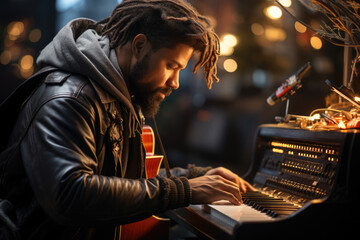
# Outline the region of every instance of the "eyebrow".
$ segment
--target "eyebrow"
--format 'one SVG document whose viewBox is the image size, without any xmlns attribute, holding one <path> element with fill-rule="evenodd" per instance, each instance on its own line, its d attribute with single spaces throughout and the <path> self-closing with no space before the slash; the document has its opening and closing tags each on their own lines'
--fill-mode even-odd
<svg viewBox="0 0 360 240">
<path fill-rule="evenodd" d="M 185 69 L 186 66 L 184 66 L 180 63 L 177 61 L 173 59 L 169 59 L 169 60 L 177 65 L 179 65 L 177 66 L 181 69 Z"/>
</svg>

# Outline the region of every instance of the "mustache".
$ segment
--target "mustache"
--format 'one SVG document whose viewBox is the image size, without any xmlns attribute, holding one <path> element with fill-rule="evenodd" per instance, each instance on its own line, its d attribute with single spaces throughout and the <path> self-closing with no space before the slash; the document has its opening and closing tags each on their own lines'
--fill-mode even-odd
<svg viewBox="0 0 360 240">
<path fill-rule="evenodd" d="M 172 88 L 168 87 L 163 87 L 165 88 L 160 88 L 157 90 L 156 91 L 156 92 L 160 91 L 162 93 L 166 96 L 169 96 L 172 92 Z"/>
</svg>

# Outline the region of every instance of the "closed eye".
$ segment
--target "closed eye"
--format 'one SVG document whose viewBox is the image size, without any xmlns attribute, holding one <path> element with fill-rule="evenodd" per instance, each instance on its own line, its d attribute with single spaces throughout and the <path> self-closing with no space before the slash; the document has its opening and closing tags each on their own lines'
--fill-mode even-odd
<svg viewBox="0 0 360 240">
<path fill-rule="evenodd" d="M 177 61 L 175 60 L 171 60 L 168 62 L 168 66 L 172 69 L 177 70 L 177 69 L 181 70 L 185 69 L 185 66 L 184 66 Z"/>
<path fill-rule="evenodd" d="M 171 70 L 175 70 L 179 67 L 177 65 L 173 64 L 169 63 L 171 64 L 167 64 L 167 68 Z"/>
</svg>

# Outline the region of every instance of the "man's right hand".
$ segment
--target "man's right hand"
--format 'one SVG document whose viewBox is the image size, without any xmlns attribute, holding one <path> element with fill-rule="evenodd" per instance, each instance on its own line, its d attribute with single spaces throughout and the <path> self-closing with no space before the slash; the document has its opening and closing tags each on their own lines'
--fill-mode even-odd
<svg viewBox="0 0 360 240">
<path fill-rule="evenodd" d="M 235 183 L 219 175 L 205 175 L 200 177 L 189 179 L 190 186 L 192 193 L 192 199 L 191 204 L 209 204 L 215 201 L 222 200 L 227 200 L 235 205 L 239 205 L 242 203 L 242 199 L 239 186 Z"/>
</svg>

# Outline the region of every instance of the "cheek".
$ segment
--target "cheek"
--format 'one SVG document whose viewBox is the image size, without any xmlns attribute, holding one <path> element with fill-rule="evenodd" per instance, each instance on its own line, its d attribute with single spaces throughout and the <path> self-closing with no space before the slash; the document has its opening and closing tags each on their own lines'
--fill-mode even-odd
<svg viewBox="0 0 360 240">
<path fill-rule="evenodd" d="M 152 86 L 151 89 L 153 90 L 163 86 L 166 85 L 167 79 L 168 79 L 170 75 L 170 71 L 168 71 L 163 68 L 154 68 L 148 73 L 145 80 L 147 83 L 147 85 Z"/>
</svg>

